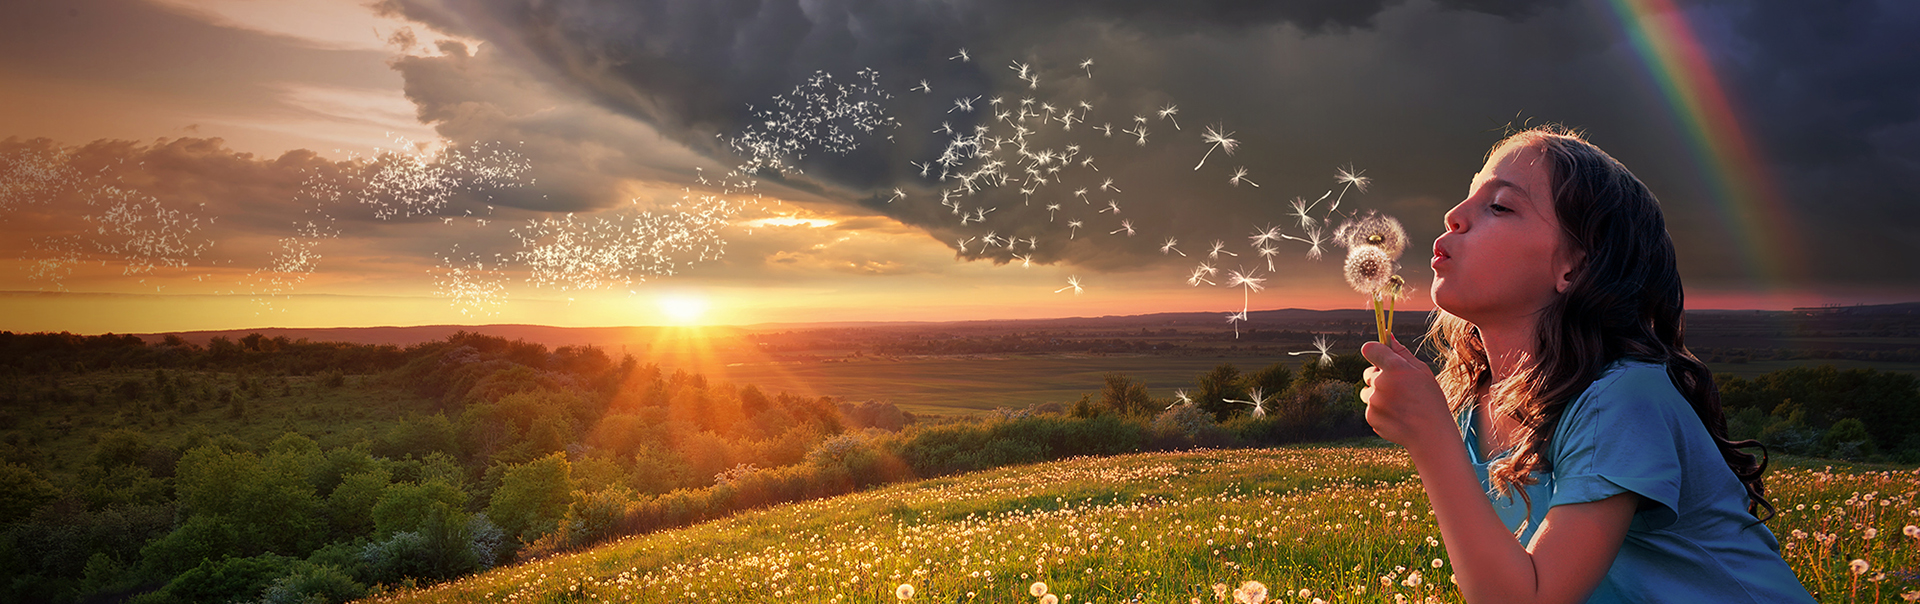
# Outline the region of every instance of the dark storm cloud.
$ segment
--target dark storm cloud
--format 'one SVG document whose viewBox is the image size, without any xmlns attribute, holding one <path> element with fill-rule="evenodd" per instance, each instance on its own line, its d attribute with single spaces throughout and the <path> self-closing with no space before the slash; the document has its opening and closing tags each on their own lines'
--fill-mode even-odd
<svg viewBox="0 0 1920 604">
<path fill-rule="evenodd" d="M 1440 214 L 1464 193 L 1466 180 L 1509 119 L 1555 121 L 1580 127 L 1649 182 L 1669 209 L 1691 284 L 1731 284 L 1747 279 L 1724 217 L 1717 214 L 1699 161 L 1605 2 L 1442 2 L 861 2 L 857 1 L 511 2 L 504 0 L 387 0 L 381 7 L 452 34 L 486 40 L 478 57 L 547 88 L 539 98 L 572 100 L 638 121 L 694 155 L 677 166 L 612 132 L 613 120 L 586 109 L 496 111 L 488 85 L 455 95 L 459 76 L 429 81 L 460 58 L 423 58 L 399 64 L 423 117 L 470 136 L 551 133 L 535 150 L 559 158 L 573 174 L 541 182 L 577 187 L 568 205 L 605 208 L 620 177 L 670 177 L 703 156 L 722 166 L 738 163 L 723 142 L 749 125 L 750 111 L 822 70 L 845 81 L 861 68 L 879 69 L 899 126 L 844 156 L 816 152 L 787 190 L 892 216 L 950 242 L 983 235 L 1044 237 L 1033 257 L 1121 271 L 1157 262 L 1165 236 L 1196 257 L 1216 238 L 1234 246 L 1249 267 L 1248 230 L 1283 220 L 1286 199 L 1326 192 L 1335 166 L 1352 163 L 1377 179 L 1375 190 L 1350 204 L 1397 213 L 1419 240 L 1437 235 Z M 1875 258 L 1920 254 L 1920 214 L 1901 207 L 1915 192 L 1915 88 L 1913 3 L 1857 1 L 1828 12 L 1782 1 L 1755 4 L 1703 1 L 1685 5 L 1736 99 L 1752 102 L 1746 119 L 1775 161 L 1819 266 L 1843 265 L 1873 241 Z M 1013 184 L 964 198 L 968 208 L 995 206 L 993 222 L 967 225 L 934 201 L 944 183 L 922 180 L 908 162 L 936 157 L 948 137 L 930 132 L 943 120 L 964 131 L 993 117 L 946 112 L 955 96 L 999 95 L 1096 106 L 1086 128 L 1104 121 L 1120 127 L 1164 104 L 1178 103 L 1184 130 L 1151 118 L 1149 146 L 1079 132 L 1036 135 L 1036 148 L 1076 143 L 1099 162 L 1100 173 L 1074 173 L 1027 201 Z M 1829 279 L 1906 285 L 1920 278 L 1920 263 L 1854 264 L 1858 269 L 1820 272 Z M 1243 146 L 1235 156 L 1214 153 L 1203 171 L 1189 169 L 1205 150 L 1198 132 L 1207 123 L 1235 131 Z M 1008 61 L 1034 64 L 1042 80 L 1037 91 L 1014 79 Z M 1065 192 L 1096 185 L 1114 177 L 1125 193 L 1094 192 L 1085 205 Z M 1227 186 L 1225 170 L 1244 164 L 1261 188 Z M 619 149 L 601 166 L 575 161 L 583 147 Z M 1139 236 L 1109 235 L 1122 217 L 1133 221 Z M 1295 245 L 1276 268 L 1305 266 Z M 1095 212 L 1110 198 L 1123 205 L 1120 217 Z M 1830 195 L 1845 195 L 1844 212 L 1827 212 Z M 911 194 L 900 203 L 885 201 L 896 185 Z M 1084 57 L 1096 60 L 1090 79 L 1076 65 Z M 1086 224 L 1075 233 L 1062 226 L 1070 214 Z M 1044 203 L 1061 203 L 1064 211 L 1051 221 Z M 933 94 L 908 90 L 924 77 Z M 973 62 L 949 59 L 964 46 Z"/>
<path fill-rule="evenodd" d="M 1822 4 L 1819 10 L 1808 10 L 1804 4 L 1773 0 L 1722 7 L 1739 38 L 1725 66 L 1746 126 L 1756 134 L 1783 184 L 1796 219 L 1789 227 L 1807 239 L 1811 265 L 1835 280 L 1871 282 L 1895 278 L 1908 282 L 1920 280 L 1920 263 L 1908 261 L 1860 262 L 1860 258 L 1912 258 L 1920 249 L 1920 212 L 1913 204 L 1920 199 L 1920 35 L 1920 3 L 1890 1 L 1850 0 Z M 1862 249 L 1888 250 L 1888 254 L 1861 254 Z"/>
</svg>

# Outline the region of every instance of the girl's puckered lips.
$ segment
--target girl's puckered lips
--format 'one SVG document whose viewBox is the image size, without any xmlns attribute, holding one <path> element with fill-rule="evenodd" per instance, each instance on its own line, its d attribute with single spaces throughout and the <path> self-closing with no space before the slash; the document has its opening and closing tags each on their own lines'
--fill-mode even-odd
<svg viewBox="0 0 1920 604">
<path fill-rule="evenodd" d="M 1433 256 L 1430 262 L 1430 266 L 1437 268 L 1444 261 L 1451 257 L 1440 244 L 1437 240 L 1433 248 Z"/>
</svg>

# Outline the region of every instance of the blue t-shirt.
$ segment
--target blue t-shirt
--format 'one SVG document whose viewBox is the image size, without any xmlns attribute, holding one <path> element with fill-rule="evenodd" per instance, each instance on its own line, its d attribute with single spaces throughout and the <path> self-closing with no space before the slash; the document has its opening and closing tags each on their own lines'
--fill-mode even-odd
<svg viewBox="0 0 1920 604">
<path fill-rule="evenodd" d="M 1619 553 L 1588 603 L 1665 602 L 1765 603 L 1814 601 L 1779 554 L 1777 538 L 1746 510 L 1747 495 L 1694 410 L 1672 383 L 1663 365 L 1623 359 L 1614 363 L 1567 407 L 1547 450 L 1552 470 L 1532 475 L 1539 482 L 1526 488 L 1532 500 L 1532 517 L 1528 519 L 1522 498 L 1493 496 L 1470 406 L 1461 417 L 1463 434 L 1471 460 L 1501 519 L 1510 530 L 1520 530 L 1519 541 L 1527 545 L 1551 506 L 1598 501 L 1628 491 L 1642 498 Z"/>
</svg>

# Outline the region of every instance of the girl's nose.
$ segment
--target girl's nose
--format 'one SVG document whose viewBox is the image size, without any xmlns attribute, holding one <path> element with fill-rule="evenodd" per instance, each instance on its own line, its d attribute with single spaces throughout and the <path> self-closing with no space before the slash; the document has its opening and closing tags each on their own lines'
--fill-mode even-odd
<svg viewBox="0 0 1920 604">
<path fill-rule="evenodd" d="M 1465 202 L 1462 203 L 1449 210 L 1443 217 L 1447 232 L 1456 232 L 1464 230 L 1466 226 L 1461 218 Z"/>
</svg>

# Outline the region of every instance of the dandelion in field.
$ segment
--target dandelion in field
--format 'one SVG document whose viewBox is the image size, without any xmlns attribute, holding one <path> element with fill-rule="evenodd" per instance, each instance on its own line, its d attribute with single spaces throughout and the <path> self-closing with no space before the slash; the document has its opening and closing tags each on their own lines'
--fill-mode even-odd
<svg viewBox="0 0 1920 604">
<path fill-rule="evenodd" d="M 1262 604 L 1267 600 L 1268 592 L 1266 585 L 1256 581 L 1247 581 L 1234 591 L 1234 599 L 1237 604 Z"/>
<path fill-rule="evenodd" d="M 1059 599 L 1056 595 L 1049 593 L 1040 597 L 1039 604 L 1058 604 Z"/>
<path fill-rule="evenodd" d="M 1869 563 L 1861 559 L 1854 559 L 1849 564 L 1849 568 L 1852 574 L 1857 575 L 1864 574 L 1870 567 Z"/>
<path fill-rule="evenodd" d="M 1906 536 L 1911 537 L 1916 539 L 1920 539 L 1920 526 L 1908 525 L 1904 527 L 1903 532 Z"/>
<path fill-rule="evenodd" d="M 1211 145 L 1209 149 L 1193 170 L 1197 170 L 1202 166 L 1213 150 L 1218 149 L 1223 150 L 1229 155 L 1233 154 L 1239 143 L 1236 139 L 1230 138 L 1233 132 L 1222 133 L 1213 126 L 1208 126 L 1202 136 L 1204 143 Z"/>
<path fill-rule="evenodd" d="M 1435 558 L 1430 563 L 1431 568 L 1438 569 L 1442 567 L 1444 563 L 1441 559 Z"/>
<path fill-rule="evenodd" d="M 1420 573 L 1418 570 L 1413 570 L 1408 573 L 1407 578 L 1401 582 L 1403 586 L 1416 588 L 1421 586 L 1424 582 Z"/>
<path fill-rule="evenodd" d="M 1871 540 L 1877 537 L 1877 528 L 1869 527 L 1864 530 L 1863 535 L 1863 540 Z"/>
<path fill-rule="evenodd" d="M 1048 586 L 1043 582 L 1034 582 L 1029 588 L 1029 592 L 1032 596 L 1037 598 L 1047 594 L 1048 592 Z"/>
<path fill-rule="evenodd" d="M 898 586 L 895 591 L 896 598 L 903 601 L 912 599 L 914 595 L 914 587 L 910 584 L 903 583 Z"/>
<path fill-rule="evenodd" d="M 1218 601 L 1225 601 L 1229 588 L 1225 583 L 1216 583 L 1211 587 Z"/>
<path fill-rule="evenodd" d="M 1247 178 L 1248 172 L 1244 166 L 1236 168 L 1229 180 L 1230 184 L 1234 186 L 1238 186 L 1243 181 L 1257 188 L 1261 185 Z"/>
<path fill-rule="evenodd" d="M 1304 600 L 1309 599 L 1313 597 L 1313 593 L 1310 589 L 1306 589 L 1302 588 L 1297 594 L 1299 598 Z"/>
</svg>

